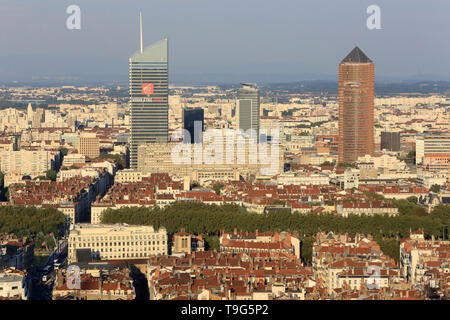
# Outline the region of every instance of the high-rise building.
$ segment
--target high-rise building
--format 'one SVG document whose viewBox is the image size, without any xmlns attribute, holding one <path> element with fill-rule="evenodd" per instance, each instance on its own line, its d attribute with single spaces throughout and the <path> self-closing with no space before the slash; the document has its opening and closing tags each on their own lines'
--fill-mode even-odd
<svg viewBox="0 0 450 320">
<path fill-rule="evenodd" d="M 373 155 L 374 147 L 374 63 L 356 46 L 342 61 L 339 65 L 339 130 L 338 153 L 339 162 L 355 162 L 360 156 Z"/>
<path fill-rule="evenodd" d="M 246 131 L 252 129 L 256 131 L 258 141 L 259 129 L 259 124 L 260 102 L 260 94 L 259 90 L 255 84 L 251 84 L 241 83 L 242 87 L 238 90 L 237 95 L 237 114 L 238 128 Z"/>
<path fill-rule="evenodd" d="M 382 150 L 384 149 L 390 151 L 400 151 L 400 132 L 390 132 L 385 131 L 381 132 L 381 144 L 380 149 Z"/>
<path fill-rule="evenodd" d="M 137 159 L 138 145 L 148 143 L 164 143 L 168 141 L 168 39 L 166 38 L 150 46 L 143 48 L 142 33 L 142 21 L 140 24 L 140 50 L 131 56 L 129 60 L 129 75 L 130 113 L 131 133 L 130 164 L 131 168 L 137 168 Z"/>
<path fill-rule="evenodd" d="M 204 130 L 204 110 L 201 108 L 183 108 L 183 119 L 184 129 L 188 131 L 190 135 L 190 143 L 202 143 L 202 133 Z M 197 133 L 195 128 L 197 125 Z"/>
<path fill-rule="evenodd" d="M 96 135 L 95 133 L 82 133 L 79 138 L 78 146 L 78 150 L 81 155 L 91 158 L 97 158 L 100 154 L 100 146 L 99 139 Z"/>
</svg>

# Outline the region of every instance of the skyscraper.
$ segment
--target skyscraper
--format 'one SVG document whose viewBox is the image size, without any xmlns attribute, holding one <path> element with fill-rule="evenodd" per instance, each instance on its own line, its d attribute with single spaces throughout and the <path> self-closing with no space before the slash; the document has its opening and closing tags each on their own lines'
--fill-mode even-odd
<svg viewBox="0 0 450 320">
<path fill-rule="evenodd" d="M 359 156 L 369 155 L 373 155 L 374 145 L 374 63 L 356 46 L 342 61 L 339 65 L 339 135 L 338 148 L 339 162 L 355 162 Z"/>
<path fill-rule="evenodd" d="M 142 31 L 142 19 L 140 22 L 140 50 L 131 56 L 129 60 L 130 102 L 131 135 L 130 152 L 130 164 L 131 168 L 137 168 L 137 159 L 138 145 L 146 143 L 163 143 L 168 141 L 168 39 L 166 38 L 150 46 L 143 48 Z"/>
<path fill-rule="evenodd" d="M 183 108 L 183 118 L 184 128 L 189 132 L 190 136 L 190 143 L 202 143 L 202 133 L 204 130 L 204 110 L 201 108 Z M 195 126 L 198 126 L 197 132 L 195 132 Z"/>
<path fill-rule="evenodd" d="M 258 138 L 259 132 L 259 123 L 260 101 L 260 94 L 259 90 L 256 85 L 252 84 L 241 83 L 242 87 L 238 90 L 237 94 L 237 98 L 238 102 L 237 106 L 238 128 L 245 131 L 249 129 L 255 129 Z"/>
</svg>

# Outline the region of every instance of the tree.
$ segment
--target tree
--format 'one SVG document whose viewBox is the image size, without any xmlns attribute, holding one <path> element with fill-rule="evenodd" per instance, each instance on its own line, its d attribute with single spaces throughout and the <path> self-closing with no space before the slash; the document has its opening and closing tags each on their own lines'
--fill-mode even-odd
<svg viewBox="0 0 450 320">
<path fill-rule="evenodd" d="M 119 170 L 121 170 L 127 167 L 127 165 L 125 157 L 119 154 L 100 154 L 99 158 L 102 159 L 112 159 L 116 161 L 118 165 Z"/>
<path fill-rule="evenodd" d="M 219 183 L 217 183 L 213 185 L 213 189 L 217 195 L 220 195 L 220 192 L 224 185 Z"/>
<path fill-rule="evenodd" d="M 338 163 L 337 167 L 344 167 L 357 168 L 359 167 L 355 164 L 351 163 Z"/>
<path fill-rule="evenodd" d="M 407 158 L 410 159 L 415 159 L 416 157 L 416 151 L 411 151 L 407 154 Z"/>
<path fill-rule="evenodd" d="M 64 147 L 60 147 L 59 150 L 63 156 L 66 156 L 68 153 L 68 149 Z"/>
<path fill-rule="evenodd" d="M 411 196 L 406 199 L 406 200 L 411 203 L 416 204 L 418 203 L 418 198 L 415 196 Z"/>
<path fill-rule="evenodd" d="M 49 180 L 54 181 L 56 181 L 57 176 L 57 172 L 54 170 L 47 170 L 46 172 L 46 176 Z"/>
<path fill-rule="evenodd" d="M 440 185 L 435 184 L 431 186 L 429 190 L 430 192 L 439 193 L 441 189 Z"/>
<path fill-rule="evenodd" d="M 327 161 L 323 162 L 320 166 L 329 167 L 334 167 L 334 163 L 329 161 Z"/>
</svg>

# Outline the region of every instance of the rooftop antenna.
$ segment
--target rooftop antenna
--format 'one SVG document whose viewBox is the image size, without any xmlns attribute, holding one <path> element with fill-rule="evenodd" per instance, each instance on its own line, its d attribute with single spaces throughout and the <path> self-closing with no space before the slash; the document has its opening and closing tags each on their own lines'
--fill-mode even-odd
<svg viewBox="0 0 450 320">
<path fill-rule="evenodd" d="M 142 26 L 142 14 L 141 11 L 139 16 L 140 18 L 140 52 L 142 55 L 143 51 L 143 41 Z"/>
</svg>

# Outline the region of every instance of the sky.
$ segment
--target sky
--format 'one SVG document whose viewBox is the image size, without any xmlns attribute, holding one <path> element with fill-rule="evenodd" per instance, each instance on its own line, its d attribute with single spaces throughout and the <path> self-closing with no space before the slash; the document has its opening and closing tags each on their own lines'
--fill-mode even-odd
<svg viewBox="0 0 450 320">
<path fill-rule="evenodd" d="M 128 59 L 139 47 L 138 21 L 139 11 L 143 14 L 144 46 L 149 45 L 165 37 L 169 37 L 169 68 L 170 82 L 185 81 L 237 82 L 241 81 L 286 82 L 301 80 L 337 80 L 338 63 L 357 45 L 375 62 L 376 79 L 399 80 L 423 79 L 430 80 L 450 80 L 450 0 L 205 0 L 0 0 L 0 81 L 7 81 L 62 77 L 104 81 L 128 81 Z M 77 4 L 81 11 L 81 30 L 66 29 L 67 6 Z M 378 5 L 381 13 L 381 29 L 369 30 L 365 22 L 370 15 L 366 11 L 369 5 Z"/>
</svg>

